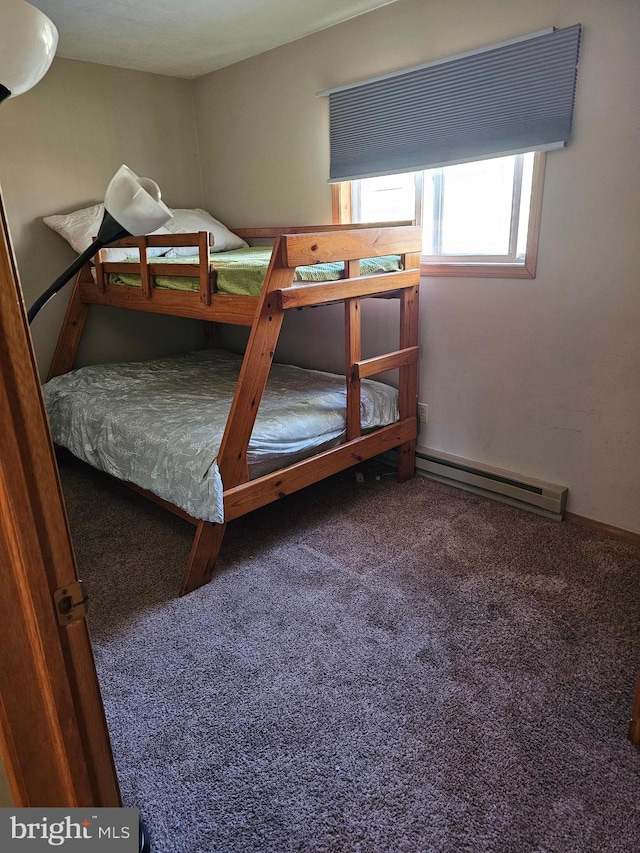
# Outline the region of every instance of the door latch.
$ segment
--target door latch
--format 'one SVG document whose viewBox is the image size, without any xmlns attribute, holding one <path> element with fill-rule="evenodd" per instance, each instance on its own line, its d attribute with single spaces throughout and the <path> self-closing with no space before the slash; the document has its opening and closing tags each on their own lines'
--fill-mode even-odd
<svg viewBox="0 0 640 853">
<path fill-rule="evenodd" d="M 88 597 L 84 589 L 83 582 L 79 580 L 58 589 L 54 593 L 54 600 L 59 624 L 66 625 L 72 622 L 81 620 L 86 616 Z"/>
</svg>

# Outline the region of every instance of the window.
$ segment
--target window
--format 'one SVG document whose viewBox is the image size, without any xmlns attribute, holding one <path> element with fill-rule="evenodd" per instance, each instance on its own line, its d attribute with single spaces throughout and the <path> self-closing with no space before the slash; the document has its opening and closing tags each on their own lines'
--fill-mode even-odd
<svg viewBox="0 0 640 853">
<path fill-rule="evenodd" d="M 525 278 L 535 278 L 544 160 L 544 153 L 527 153 L 381 177 L 367 178 L 334 185 L 334 222 L 383 222 L 411 219 L 423 225 L 423 246 L 421 270 L 426 275 Z"/>
<path fill-rule="evenodd" d="M 459 275 L 531 278 L 535 275 L 545 151 L 566 147 L 571 137 L 581 31 L 580 23 L 559 29 L 553 27 L 498 43 L 318 92 L 319 97 L 329 97 L 329 182 L 334 185 L 334 220 L 338 222 L 386 220 L 399 216 L 420 221 L 424 234 L 422 266 L 425 275 Z"/>
</svg>

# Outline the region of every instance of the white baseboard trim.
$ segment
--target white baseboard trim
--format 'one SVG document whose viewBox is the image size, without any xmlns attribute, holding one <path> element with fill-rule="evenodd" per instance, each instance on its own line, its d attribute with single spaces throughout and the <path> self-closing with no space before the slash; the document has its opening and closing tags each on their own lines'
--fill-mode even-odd
<svg viewBox="0 0 640 853">
<path fill-rule="evenodd" d="M 557 520 L 563 519 L 567 500 L 568 488 L 542 481 L 506 470 L 496 468 L 428 448 L 418 446 L 416 454 L 416 472 L 430 479 L 450 485 Z M 393 463 L 395 459 L 392 452 L 385 457 Z"/>
</svg>

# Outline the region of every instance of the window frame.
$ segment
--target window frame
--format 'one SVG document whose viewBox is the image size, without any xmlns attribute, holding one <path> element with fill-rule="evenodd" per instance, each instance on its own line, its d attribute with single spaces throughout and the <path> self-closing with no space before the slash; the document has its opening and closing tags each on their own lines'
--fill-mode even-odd
<svg viewBox="0 0 640 853">
<path fill-rule="evenodd" d="M 447 260 L 435 261 L 428 261 L 422 255 L 420 267 L 421 275 L 428 276 L 532 279 L 536 277 L 537 262 L 546 156 L 546 152 L 534 152 L 531 195 L 529 207 L 529 220 L 524 262 L 489 262 Z M 348 224 L 353 222 L 352 211 L 352 181 L 331 184 L 332 194 L 332 223 L 337 224 Z"/>
</svg>

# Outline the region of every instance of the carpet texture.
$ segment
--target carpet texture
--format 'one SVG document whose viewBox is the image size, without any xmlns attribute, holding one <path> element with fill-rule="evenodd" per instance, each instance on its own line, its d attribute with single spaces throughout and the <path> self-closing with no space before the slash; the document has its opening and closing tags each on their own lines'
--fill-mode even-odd
<svg viewBox="0 0 640 853">
<path fill-rule="evenodd" d="M 493 851 L 578 853 L 640 850 L 640 752 L 625 739 L 637 670 L 640 665 L 640 547 L 576 525 L 555 522 L 419 478 L 401 485 L 374 463 L 364 468 L 365 484 L 358 484 L 350 471 L 230 524 L 214 581 L 180 600 L 176 595 L 194 528 L 65 455 L 60 466 L 79 568 L 90 594 L 89 623 L 124 803 L 141 809 L 157 853 L 452 853 Z"/>
</svg>

